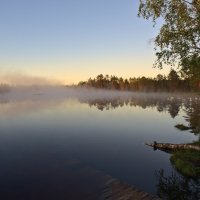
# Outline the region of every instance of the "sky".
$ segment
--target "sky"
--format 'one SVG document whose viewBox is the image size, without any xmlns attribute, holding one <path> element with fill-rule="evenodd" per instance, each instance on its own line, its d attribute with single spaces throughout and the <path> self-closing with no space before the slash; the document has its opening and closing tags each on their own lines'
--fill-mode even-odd
<svg viewBox="0 0 200 200">
<path fill-rule="evenodd" d="M 153 28 L 151 21 L 147 21 L 137 16 L 139 0 L 0 0 L 0 75 L 6 77 L 12 77 L 14 80 L 14 74 L 19 77 L 29 76 L 32 77 L 44 77 L 62 82 L 66 84 L 76 83 L 82 80 L 86 80 L 91 77 L 95 77 L 99 74 L 103 74 L 116 75 L 125 78 L 143 76 L 154 77 L 159 73 L 166 74 L 169 69 L 160 70 L 152 68 L 155 60 L 154 46 L 151 40 L 155 37 L 158 32 L 158 28 Z"/>
</svg>

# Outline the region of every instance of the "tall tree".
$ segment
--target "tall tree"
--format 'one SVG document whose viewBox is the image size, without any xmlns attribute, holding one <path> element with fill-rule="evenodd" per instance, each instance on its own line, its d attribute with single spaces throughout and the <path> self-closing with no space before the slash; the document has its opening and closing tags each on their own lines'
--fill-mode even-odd
<svg viewBox="0 0 200 200">
<path fill-rule="evenodd" d="M 171 70 L 168 75 L 169 84 L 168 82 L 169 86 L 170 91 L 177 91 L 179 88 L 179 80 L 180 82 L 179 76 L 175 70 L 171 69 Z"/>
<path fill-rule="evenodd" d="M 138 14 L 139 17 L 143 17 L 145 19 L 150 19 L 156 24 L 157 20 L 161 19 L 163 20 L 163 24 L 158 35 L 156 36 L 155 41 L 155 46 L 157 59 L 154 66 L 161 68 L 163 67 L 163 63 L 173 65 L 177 64 L 180 66 L 187 60 L 189 61 L 200 56 L 200 0 L 140 0 L 140 4 Z M 200 64 L 198 68 L 200 71 Z"/>
<path fill-rule="evenodd" d="M 200 57 L 197 57 L 195 56 L 189 59 L 184 59 L 182 63 L 181 73 L 184 79 L 189 81 L 190 87 L 196 90 L 199 90 L 200 88 Z"/>
</svg>

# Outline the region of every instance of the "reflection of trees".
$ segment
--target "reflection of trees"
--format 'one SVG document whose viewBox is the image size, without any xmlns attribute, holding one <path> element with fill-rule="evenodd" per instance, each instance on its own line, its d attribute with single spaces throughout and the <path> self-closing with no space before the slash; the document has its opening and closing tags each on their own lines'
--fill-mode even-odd
<svg viewBox="0 0 200 200">
<path fill-rule="evenodd" d="M 191 128 L 191 132 L 195 133 L 196 134 L 200 133 L 200 102 L 196 99 L 192 101 L 192 99 L 187 105 L 185 109 L 187 116 L 185 117 L 187 122 L 188 122 L 188 126 Z"/>
<path fill-rule="evenodd" d="M 185 115 L 186 113 L 185 119 L 188 124 L 186 125 L 180 124 L 176 125 L 176 129 L 177 128 L 183 131 L 184 130 L 191 130 L 192 133 L 199 134 L 200 132 L 200 102 L 198 98 L 192 99 L 191 98 L 184 102 L 184 107 Z"/>
<path fill-rule="evenodd" d="M 157 194 L 160 198 L 168 200 L 195 200 L 200 199 L 200 180 L 195 180 L 186 178 L 173 172 L 170 176 L 166 177 L 163 170 L 159 170 L 161 171 L 156 172 L 157 184 Z"/>
<path fill-rule="evenodd" d="M 126 102 L 118 99 L 107 100 L 105 99 L 100 99 L 98 100 L 93 100 L 86 102 L 88 103 L 90 107 L 94 106 L 98 109 L 102 111 L 105 109 L 105 110 L 114 109 L 119 107 L 123 107 Z"/>
<path fill-rule="evenodd" d="M 178 97 L 164 97 L 160 98 L 146 95 L 135 95 L 135 96 L 127 98 L 110 98 L 86 100 L 81 100 L 79 101 L 84 102 L 86 101 L 89 105 L 91 107 L 93 106 L 102 111 L 104 110 L 115 109 L 119 107 L 127 106 L 134 107 L 138 106 L 144 108 L 142 109 L 151 108 L 156 108 L 158 112 L 168 112 L 172 118 L 175 118 L 178 114 L 182 107 L 185 112 L 186 116 L 185 118 L 188 125 L 182 125 L 188 129 L 191 129 L 191 132 L 196 133 L 200 133 L 200 98 L 194 97 L 193 98 L 185 97 L 180 98 Z M 177 128 L 179 127 L 178 125 Z"/>
<path fill-rule="evenodd" d="M 134 107 L 138 106 L 144 109 L 149 108 L 156 108 L 160 112 L 168 112 L 172 118 L 176 117 L 181 109 L 182 108 L 185 113 L 185 118 L 187 123 L 185 127 L 187 127 L 194 133 L 200 133 L 200 98 L 194 97 L 190 98 L 186 97 L 178 98 L 180 97 L 166 97 L 160 98 L 146 95 L 142 96 L 138 95 L 139 96 L 135 96 L 127 98 L 106 99 L 100 100 L 99 99 L 93 100 L 88 100 L 87 102 L 90 106 L 94 106 L 100 110 L 104 110 L 115 109 L 121 106 L 127 106 Z M 170 176 L 165 176 L 163 170 L 156 172 L 157 184 L 157 194 L 161 199 L 172 200 L 195 200 L 200 199 L 200 178 L 195 180 L 190 178 L 185 177 L 178 173 L 173 172 Z M 190 159 L 189 162 L 193 162 Z M 188 162 L 188 160 L 185 161 Z"/>
<path fill-rule="evenodd" d="M 171 101 L 170 102 L 168 106 L 168 111 L 172 118 L 175 118 L 178 114 L 180 110 L 181 103 L 180 99 L 174 99 Z"/>
<path fill-rule="evenodd" d="M 140 98 L 135 97 L 126 99 L 120 98 L 116 98 L 102 99 L 88 100 L 86 101 L 91 107 L 93 106 L 100 110 L 104 110 L 104 109 L 108 110 L 111 109 L 115 109 L 119 107 L 128 106 L 134 107 L 139 106 L 145 109 L 149 107 L 156 107 L 160 109 L 160 111 L 163 111 L 167 109 L 169 100 L 165 99 L 158 101 L 158 99 L 155 99 L 141 98 Z M 83 100 L 81 101 L 82 103 L 83 101 Z M 84 101 L 85 103 L 85 99 Z"/>
</svg>

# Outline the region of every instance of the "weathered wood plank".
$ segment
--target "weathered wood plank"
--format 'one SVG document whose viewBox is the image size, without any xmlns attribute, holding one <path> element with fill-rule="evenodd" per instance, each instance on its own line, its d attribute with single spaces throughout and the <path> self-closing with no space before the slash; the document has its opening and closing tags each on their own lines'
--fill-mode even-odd
<svg viewBox="0 0 200 200">
<path fill-rule="evenodd" d="M 160 199 L 156 197 L 136 188 L 133 186 L 131 186 L 126 183 L 124 183 L 116 179 L 115 180 L 105 185 L 106 187 L 105 191 L 107 191 L 107 197 L 105 193 L 104 196 L 105 194 L 104 198 L 108 200 L 156 200 Z"/>
<path fill-rule="evenodd" d="M 76 169 L 72 172 L 79 176 L 79 179 L 86 177 L 88 179 L 89 176 L 90 180 L 86 180 L 85 185 L 88 182 L 93 185 L 93 190 L 91 187 L 91 191 L 85 196 L 85 191 L 82 191 L 82 194 L 79 192 L 78 198 L 73 198 L 76 199 L 87 199 L 87 200 L 91 199 L 96 200 L 94 199 L 101 200 L 157 200 L 158 198 L 134 187 L 126 183 L 122 182 L 117 179 L 112 177 L 101 171 L 94 169 L 95 168 L 85 166 L 78 162 L 71 162 L 73 161 L 69 162 L 72 168 Z M 88 187 L 90 188 L 89 184 Z"/>
</svg>

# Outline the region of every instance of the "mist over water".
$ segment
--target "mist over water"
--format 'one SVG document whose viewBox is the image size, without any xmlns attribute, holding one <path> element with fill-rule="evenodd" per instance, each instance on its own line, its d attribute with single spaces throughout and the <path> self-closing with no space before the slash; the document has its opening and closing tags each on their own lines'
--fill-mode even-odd
<svg viewBox="0 0 200 200">
<path fill-rule="evenodd" d="M 160 142 L 183 143 L 191 142 L 199 138 L 189 131 L 181 132 L 174 127 L 178 123 L 188 124 L 184 117 L 187 113 L 184 111 L 192 108 L 197 111 L 200 100 L 199 96 L 193 96 L 162 93 L 142 93 L 102 90 L 97 90 L 90 88 L 68 87 L 60 85 L 33 85 L 31 86 L 12 86 L 9 91 L 0 94 L 0 154 L 1 158 L 0 186 L 4 185 L 2 192 L 5 196 L 9 194 L 13 198 L 18 195 L 20 190 L 21 199 L 27 199 L 28 190 L 32 195 L 37 194 L 42 197 L 45 194 L 48 199 L 55 199 L 55 194 L 59 194 L 60 199 L 66 199 L 70 192 L 66 189 L 72 186 L 74 178 L 77 182 L 72 190 L 75 191 L 87 184 L 81 177 L 90 177 L 92 170 L 86 170 L 83 174 L 82 166 L 88 166 L 93 169 L 98 170 L 110 176 L 137 187 L 152 194 L 156 194 L 156 183 L 155 170 L 164 169 L 166 175 L 170 175 L 174 170 L 169 159 L 170 155 L 160 151 L 154 151 L 150 148 L 144 145 L 145 142 L 152 142 L 155 140 Z M 71 167 L 71 162 L 78 162 L 82 164 Z M 99 178 L 94 176 L 95 182 L 99 182 Z"/>
<path fill-rule="evenodd" d="M 54 79 L 41 76 L 31 75 L 21 72 L 0 72 L 0 77 L 1 83 L 4 83 L 13 86 L 36 86 L 53 85 L 57 85 L 61 84 L 58 80 L 54 80 Z"/>
<path fill-rule="evenodd" d="M 97 89 L 91 88 L 87 88 L 75 86 L 66 86 L 59 84 L 51 84 L 53 85 L 48 84 L 44 84 L 42 85 L 38 84 L 34 84 L 32 85 L 22 85 L 10 86 L 8 85 L 9 90 L 2 92 L 0 92 L 0 99 L 7 98 L 7 99 L 16 100 L 31 99 L 29 100 L 40 99 L 46 99 L 46 100 L 50 98 L 52 99 L 69 98 L 77 98 L 85 100 L 100 99 L 109 99 L 118 98 L 125 99 L 133 97 L 142 98 L 158 99 L 171 98 L 175 98 L 179 99 L 184 97 L 185 98 L 194 98 L 199 99 L 200 97 L 198 96 L 185 94 L 181 93 L 182 94 L 172 93 L 154 93 L 146 92 L 148 93 L 142 92 L 125 91 L 109 90 Z"/>
</svg>

